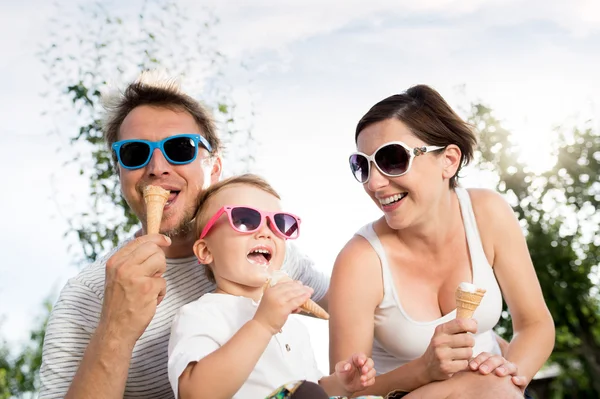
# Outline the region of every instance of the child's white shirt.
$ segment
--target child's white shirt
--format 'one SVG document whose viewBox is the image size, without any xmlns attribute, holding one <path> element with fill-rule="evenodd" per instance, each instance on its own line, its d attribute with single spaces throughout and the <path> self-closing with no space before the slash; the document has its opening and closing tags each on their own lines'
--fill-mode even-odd
<svg viewBox="0 0 600 399">
<path fill-rule="evenodd" d="M 173 320 L 168 350 L 168 377 L 176 397 L 178 397 L 178 379 L 190 362 L 198 361 L 218 349 L 231 339 L 236 332 L 246 323 L 253 318 L 258 306 L 252 299 L 224 294 L 213 294 L 209 293 L 181 308 Z M 243 399 L 264 398 L 281 385 L 296 380 L 306 380 L 316 382 L 324 375 L 318 370 L 307 328 L 296 318 L 305 316 L 290 315 L 281 332 L 274 335 L 247 380 L 232 399 Z M 223 383 L 227 383 L 227 375 L 222 375 Z M 231 365 L 232 369 L 236 367 L 234 359 Z"/>
</svg>

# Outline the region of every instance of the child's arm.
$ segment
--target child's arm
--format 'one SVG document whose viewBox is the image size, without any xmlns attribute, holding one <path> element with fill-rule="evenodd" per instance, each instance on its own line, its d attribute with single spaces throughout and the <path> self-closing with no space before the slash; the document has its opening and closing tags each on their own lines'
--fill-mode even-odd
<svg viewBox="0 0 600 399">
<path fill-rule="evenodd" d="M 266 290 L 264 295 L 253 319 L 244 324 L 240 330 L 222 346 L 198 361 L 189 363 L 179 378 L 178 398 L 185 399 L 213 397 L 218 398 L 231 398 L 242 386 L 248 378 L 262 355 L 272 336 L 278 332 L 284 325 L 289 315 L 308 299 L 313 291 L 310 287 L 304 286 L 297 282 L 290 281 L 278 284 Z"/>
<path fill-rule="evenodd" d="M 346 361 L 338 362 L 335 367 L 335 373 L 331 375 L 322 378 L 319 383 L 329 396 L 346 396 L 350 397 L 369 386 L 374 384 L 376 372 L 374 368 L 374 364 L 372 359 L 363 354 L 354 354 L 351 358 Z"/>
<path fill-rule="evenodd" d="M 272 336 L 271 332 L 255 319 L 249 321 L 224 345 L 199 361 L 194 363 L 190 363 L 179 378 L 179 399 L 212 397 L 217 398 L 231 398 L 241 387 L 251 373 L 270 340 Z"/>
</svg>

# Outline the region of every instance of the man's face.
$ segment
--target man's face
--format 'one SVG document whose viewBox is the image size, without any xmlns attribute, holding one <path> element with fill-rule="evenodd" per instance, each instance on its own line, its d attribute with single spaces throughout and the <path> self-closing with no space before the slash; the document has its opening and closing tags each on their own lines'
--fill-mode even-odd
<svg viewBox="0 0 600 399">
<path fill-rule="evenodd" d="M 216 157 L 210 158 L 207 150 L 200 145 L 198 155 L 193 162 L 183 165 L 171 165 L 159 149 L 155 149 L 149 162 L 145 167 L 133 170 L 122 168 L 119 164 L 119 173 L 122 193 L 128 204 L 136 216 L 141 220 L 144 230 L 146 230 L 146 209 L 143 197 L 143 188 L 149 184 L 161 186 L 171 192 L 164 210 L 160 231 L 164 235 L 174 236 L 187 233 L 196 210 L 196 201 L 200 192 L 219 179 L 221 171 L 221 160 Z M 127 116 L 120 127 L 118 140 L 135 139 L 142 139 L 150 141 L 158 141 L 171 136 L 184 133 L 204 135 L 192 116 L 187 111 L 175 111 L 165 108 L 144 105 L 135 108 Z"/>
</svg>

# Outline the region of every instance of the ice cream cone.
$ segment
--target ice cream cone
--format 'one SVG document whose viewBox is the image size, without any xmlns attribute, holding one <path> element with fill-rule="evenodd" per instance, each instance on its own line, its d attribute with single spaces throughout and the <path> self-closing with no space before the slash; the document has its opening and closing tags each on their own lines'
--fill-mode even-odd
<svg viewBox="0 0 600 399">
<path fill-rule="evenodd" d="M 147 224 L 147 234 L 155 234 L 159 233 L 162 216 L 164 207 L 168 199 L 170 192 L 158 186 L 149 185 L 144 188 L 144 200 L 146 204 Z"/>
<path fill-rule="evenodd" d="M 308 299 L 305 303 L 300 306 L 300 309 L 307 313 L 311 314 L 316 317 L 322 319 L 327 320 L 329 319 L 329 315 L 322 307 L 312 300 Z M 264 292 L 268 286 L 272 286 L 278 283 L 283 281 L 292 280 L 287 274 L 281 271 L 274 271 L 272 277 L 268 279 L 264 286 L 263 291 Z"/>
<path fill-rule="evenodd" d="M 329 314 L 320 306 L 317 303 L 310 299 L 308 299 L 300 308 L 305 312 L 311 314 L 316 317 L 321 319 L 328 320 L 329 318 Z"/>
<path fill-rule="evenodd" d="M 486 291 L 485 289 L 478 288 L 473 291 L 471 290 L 464 290 L 460 287 L 455 291 L 455 296 L 457 309 L 457 313 L 456 318 L 471 318 L 479 305 Z"/>
</svg>

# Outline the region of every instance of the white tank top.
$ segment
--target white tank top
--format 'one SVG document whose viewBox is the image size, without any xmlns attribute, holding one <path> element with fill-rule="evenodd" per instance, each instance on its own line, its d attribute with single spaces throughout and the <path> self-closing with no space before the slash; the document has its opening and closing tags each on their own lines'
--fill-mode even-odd
<svg viewBox="0 0 600 399">
<path fill-rule="evenodd" d="M 456 318 L 456 309 L 436 320 L 425 322 L 415 321 L 405 312 L 398 298 L 384 249 L 371 223 L 360 229 L 357 233 L 367 239 L 379 257 L 381 264 L 384 294 L 381 302 L 375 310 L 374 325 L 374 339 L 372 355 L 378 375 L 386 373 L 421 356 L 427 349 L 436 326 Z M 501 353 L 493 328 L 499 320 L 502 309 L 502 296 L 492 268 L 488 262 L 483 249 L 469 195 L 466 189 L 458 187 L 455 190 L 459 201 L 472 265 L 473 283 L 487 291 L 480 305 L 473 316 L 478 322 L 478 332 L 474 337 L 476 342 L 473 352 L 474 356 L 482 352 Z"/>
</svg>

